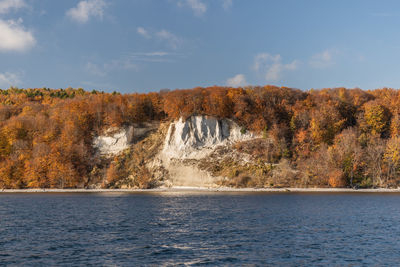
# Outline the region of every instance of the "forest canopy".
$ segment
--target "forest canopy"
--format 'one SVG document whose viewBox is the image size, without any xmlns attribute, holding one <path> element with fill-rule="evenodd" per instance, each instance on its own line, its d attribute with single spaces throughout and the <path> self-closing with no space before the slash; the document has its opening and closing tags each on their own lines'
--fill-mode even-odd
<svg viewBox="0 0 400 267">
<path fill-rule="evenodd" d="M 320 186 L 343 187 L 350 186 L 373 187 L 398 187 L 400 179 L 400 91 L 388 88 L 371 90 L 337 88 L 305 91 L 283 87 L 269 86 L 254 86 L 242 88 L 214 87 L 183 90 L 165 90 L 143 94 L 131 94 L 109 93 L 79 89 L 50 89 L 46 88 L 26 89 L 12 88 L 0 91 L 0 188 L 75 188 L 88 186 L 95 172 L 93 138 L 109 128 L 150 121 L 166 121 L 198 115 L 207 115 L 235 120 L 246 131 L 254 131 L 274 140 L 275 147 L 270 161 L 277 162 L 285 158 L 300 174 L 304 186 Z"/>
</svg>

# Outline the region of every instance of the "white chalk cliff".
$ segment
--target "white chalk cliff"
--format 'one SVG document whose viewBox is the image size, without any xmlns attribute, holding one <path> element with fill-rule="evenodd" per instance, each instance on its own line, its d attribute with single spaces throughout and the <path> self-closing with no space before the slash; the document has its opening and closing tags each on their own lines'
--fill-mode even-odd
<svg viewBox="0 0 400 267">
<path fill-rule="evenodd" d="M 215 187 L 217 180 L 222 177 L 214 177 L 206 171 L 202 170 L 198 167 L 200 160 L 205 158 L 213 153 L 219 146 L 229 146 L 235 142 L 247 140 L 255 138 L 254 134 L 249 132 L 244 133 L 241 129 L 234 121 L 227 119 L 219 119 L 209 116 L 192 116 L 186 120 L 180 119 L 170 123 L 169 127 L 162 145 L 159 149 L 158 154 L 144 164 L 156 179 L 160 181 L 160 185 L 168 187 L 172 186 L 207 187 Z M 102 157 L 111 157 L 120 153 L 135 143 L 138 139 L 147 137 L 150 131 L 157 129 L 161 125 L 158 123 L 147 123 L 139 125 L 135 125 L 119 128 L 111 128 L 102 135 L 95 137 L 93 145 Z M 164 134 L 159 137 L 163 138 Z"/>
<path fill-rule="evenodd" d="M 218 119 L 214 117 L 206 116 L 193 116 L 185 120 L 181 119 L 170 124 L 162 149 L 154 161 L 148 166 L 152 168 L 161 166 L 169 172 L 169 179 L 165 181 L 164 186 L 205 187 L 216 187 L 215 183 L 221 177 L 214 177 L 207 172 L 199 169 L 195 161 L 206 157 L 212 153 L 218 146 L 229 145 L 237 141 L 249 140 L 255 137 L 252 133 L 242 133 L 241 128 L 234 122 L 228 119 Z"/>
<path fill-rule="evenodd" d="M 93 146 L 102 156 L 109 157 L 116 155 L 120 153 L 124 150 L 128 148 L 136 141 L 142 138 L 145 138 L 149 132 L 154 130 L 159 127 L 159 122 L 152 121 L 154 122 L 147 122 L 138 124 L 134 124 L 127 126 L 119 128 L 113 127 L 109 129 L 102 135 L 95 137 L 93 142 Z"/>
<path fill-rule="evenodd" d="M 170 124 L 162 151 L 163 158 L 186 159 L 198 159 L 207 156 L 207 154 L 213 151 L 217 146 L 229 144 L 238 141 L 250 139 L 254 137 L 252 133 L 242 133 L 240 127 L 233 121 L 226 119 L 219 120 L 215 117 L 203 116 L 193 116 L 185 120 L 181 119 Z"/>
<path fill-rule="evenodd" d="M 93 144 L 94 147 L 98 150 L 101 155 L 106 156 L 112 156 L 117 154 L 128 148 L 131 143 L 133 138 L 134 128 L 131 126 L 126 127 L 119 129 L 111 128 L 103 135 L 95 137 Z"/>
</svg>

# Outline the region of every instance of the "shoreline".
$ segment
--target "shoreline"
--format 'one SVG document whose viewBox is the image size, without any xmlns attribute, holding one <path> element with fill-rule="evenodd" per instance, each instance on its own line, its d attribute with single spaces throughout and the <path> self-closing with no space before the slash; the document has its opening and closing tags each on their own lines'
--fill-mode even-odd
<svg viewBox="0 0 400 267">
<path fill-rule="evenodd" d="M 375 189 L 363 189 L 341 188 L 234 188 L 224 187 L 218 188 L 196 187 L 173 187 L 169 188 L 139 189 L 45 189 L 41 188 L 29 189 L 0 189 L 0 194 L 3 193 L 202 193 L 200 192 L 209 193 L 207 192 L 214 193 L 234 193 L 238 192 L 249 193 L 255 193 L 259 192 L 270 193 L 400 193 L 400 188 L 396 189 L 379 188 Z"/>
</svg>

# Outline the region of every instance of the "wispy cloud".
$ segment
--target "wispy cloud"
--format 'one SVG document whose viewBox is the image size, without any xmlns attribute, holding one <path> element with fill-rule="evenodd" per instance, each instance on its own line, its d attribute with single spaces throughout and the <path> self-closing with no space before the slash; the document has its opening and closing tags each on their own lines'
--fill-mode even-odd
<svg viewBox="0 0 400 267">
<path fill-rule="evenodd" d="M 0 73 L 0 87 L 2 88 L 6 88 L 11 86 L 15 86 L 21 83 L 20 76 L 19 74 L 10 72 L 6 72 L 4 73 Z"/>
<path fill-rule="evenodd" d="M 229 86 L 234 87 L 238 87 L 247 85 L 247 82 L 245 76 L 246 75 L 240 74 L 235 75 L 235 76 L 228 79 L 227 78 L 226 85 Z"/>
<path fill-rule="evenodd" d="M 334 64 L 334 58 L 338 53 L 338 51 L 334 49 L 328 49 L 318 53 L 314 54 L 311 58 L 309 62 L 310 66 L 314 68 L 321 69 L 326 68 Z"/>
<path fill-rule="evenodd" d="M 142 27 L 137 27 L 137 33 L 146 38 L 151 38 L 151 37 L 147 30 Z"/>
<path fill-rule="evenodd" d="M 180 55 L 175 53 L 170 53 L 162 51 L 154 51 L 156 52 L 137 53 L 133 53 L 129 55 L 135 63 L 136 62 L 170 62 L 174 61 L 170 58 L 172 57 L 175 57 Z"/>
<path fill-rule="evenodd" d="M 224 10 L 228 10 L 232 7 L 233 3 L 233 0 L 221 0 L 222 2 L 222 6 Z"/>
<path fill-rule="evenodd" d="M 151 52 L 133 53 L 129 54 L 133 62 L 137 63 L 142 62 L 151 62 L 158 63 L 169 62 L 173 62 L 178 58 L 184 56 L 183 54 L 177 53 L 173 53 L 162 51 L 155 51 Z"/>
<path fill-rule="evenodd" d="M 131 57 L 123 57 L 125 58 L 116 59 L 106 63 L 101 64 L 97 64 L 92 62 L 88 62 L 85 66 L 85 70 L 89 73 L 96 76 L 106 76 L 111 72 L 117 70 L 138 70 L 138 65 L 134 63 Z"/>
<path fill-rule="evenodd" d="M 0 3 L 0 14 L 4 14 L 8 13 L 13 10 L 17 10 L 19 9 L 28 7 L 27 2 L 26 4 L 25 0 L 1 0 Z"/>
<path fill-rule="evenodd" d="M 88 22 L 91 17 L 96 17 L 102 19 L 104 14 L 104 10 L 106 6 L 106 2 L 103 0 L 83 0 L 85 1 L 80 1 L 77 5 L 77 6 L 70 9 L 65 14 L 73 20 L 79 23 L 84 23 Z"/>
<path fill-rule="evenodd" d="M 193 11 L 196 16 L 202 16 L 207 10 L 207 5 L 201 0 L 178 0 L 176 2 L 179 7 L 189 7 Z"/>
<path fill-rule="evenodd" d="M 142 27 L 138 27 L 137 29 L 137 33 L 147 39 L 152 39 L 152 38 L 164 43 L 169 47 L 176 50 L 177 49 L 183 45 L 184 41 L 184 39 L 164 29 L 163 29 L 159 31 L 154 31 L 152 32 Z"/>
<path fill-rule="evenodd" d="M 36 41 L 31 31 L 25 29 L 22 25 L 22 19 L 16 20 L 18 21 L 12 20 L 5 21 L 0 19 L 0 51 L 15 51 L 20 52 L 28 50 L 36 44 Z"/>
<path fill-rule="evenodd" d="M 155 34 L 157 38 L 161 40 L 161 41 L 165 41 L 171 48 L 176 49 L 182 45 L 183 41 L 181 38 L 170 32 L 165 30 L 161 30 Z"/>
<path fill-rule="evenodd" d="M 172 53 L 161 51 L 155 51 L 153 52 L 138 53 L 134 53 L 131 55 L 135 56 L 139 56 L 156 57 L 161 57 L 170 55 Z"/>
<path fill-rule="evenodd" d="M 264 75 L 265 81 L 278 81 L 281 77 L 283 72 L 297 69 L 299 62 L 295 60 L 289 63 L 284 64 L 280 55 L 272 55 L 268 53 L 260 53 L 255 56 L 253 68 L 256 71 Z"/>
<path fill-rule="evenodd" d="M 92 75 L 100 77 L 104 77 L 108 75 L 112 72 L 117 70 L 134 71 L 138 71 L 142 67 L 145 62 L 154 63 L 172 62 L 178 57 L 184 56 L 178 53 L 173 53 L 162 51 L 152 51 L 150 52 L 142 52 L 128 53 L 124 55 L 118 59 L 111 60 L 110 62 L 102 63 L 95 63 L 90 61 L 86 63 L 85 67 L 85 71 Z"/>
<path fill-rule="evenodd" d="M 91 62 L 88 62 L 85 67 L 85 70 L 91 74 L 97 76 L 106 76 L 107 73 L 106 72 L 104 66 L 100 66 Z"/>
</svg>

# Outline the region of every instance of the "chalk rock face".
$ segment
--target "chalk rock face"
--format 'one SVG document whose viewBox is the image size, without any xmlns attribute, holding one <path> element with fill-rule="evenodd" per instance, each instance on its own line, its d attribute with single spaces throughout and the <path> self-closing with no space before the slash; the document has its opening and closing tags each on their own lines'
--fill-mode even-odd
<svg viewBox="0 0 400 267">
<path fill-rule="evenodd" d="M 108 130 L 105 135 L 98 136 L 94 138 L 93 146 L 98 149 L 99 153 L 102 155 L 111 156 L 115 155 L 128 148 L 132 142 L 134 135 L 134 126 L 124 127 L 125 128 L 117 129 L 113 128 Z"/>
<path fill-rule="evenodd" d="M 252 134 L 242 134 L 239 126 L 231 120 L 226 119 L 218 120 L 217 118 L 208 116 L 192 116 L 186 120 L 181 119 L 170 124 L 162 152 L 165 157 L 179 159 L 197 159 L 205 156 L 218 146 L 221 145 L 237 141 L 253 138 Z"/>
</svg>

